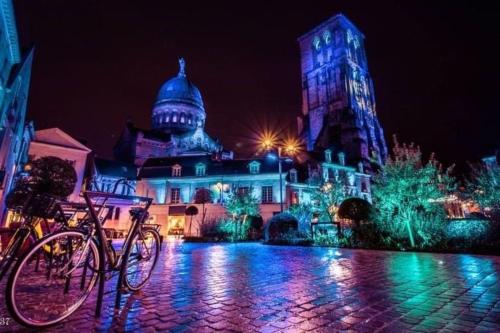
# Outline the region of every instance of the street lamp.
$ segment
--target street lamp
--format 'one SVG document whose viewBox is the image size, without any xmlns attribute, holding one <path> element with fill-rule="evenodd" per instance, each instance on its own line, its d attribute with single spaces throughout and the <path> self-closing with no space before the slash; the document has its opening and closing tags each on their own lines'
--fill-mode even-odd
<svg viewBox="0 0 500 333">
<path fill-rule="evenodd" d="M 280 212 L 283 213 L 283 185 L 282 164 L 283 160 L 286 160 L 295 155 L 300 151 L 300 141 L 294 138 L 289 137 L 284 139 L 280 138 L 275 134 L 271 132 L 264 132 L 260 139 L 260 146 L 261 150 L 268 151 L 276 150 L 277 154 L 278 164 L 279 179 L 280 195 Z"/>
</svg>

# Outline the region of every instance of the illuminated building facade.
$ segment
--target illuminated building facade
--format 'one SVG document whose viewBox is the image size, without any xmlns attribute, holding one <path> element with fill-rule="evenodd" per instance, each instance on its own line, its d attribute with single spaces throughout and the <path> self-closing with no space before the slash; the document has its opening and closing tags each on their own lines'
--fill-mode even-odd
<svg viewBox="0 0 500 333">
<path fill-rule="evenodd" d="M 138 171 L 137 194 L 152 197 L 154 202 L 150 211 L 153 222 L 162 225 L 162 234 L 179 234 L 179 230 L 190 231 L 192 235 L 199 235 L 201 214 L 197 215 L 192 221 L 185 216 L 185 209 L 194 204 L 201 213 L 202 205 L 195 205 L 195 194 L 201 188 L 207 189 L 211 194 L 211 200 L 206 206 L 206 221 L 214 221 L 226 216 L 225 205 L 232 193 L 249 193 L 258 200 L 260 214 L 265 222 L 275 214 L 280 212 L 280 188 L 278 160 L 269 158 L 219 160 L 206 156 L 180 156 L 148 159 Z M 331 150 L 326 150 L 322 156 L 312 157 L 308 163 L 300 164 L 286 161 L 283 165 L 283 182 L 281 190 L 286 208 L 293 204 L 312 203 L 313 193 L 321 183 L 328 182 L 339 184 L 344 187 L 348 196 L 359 197 L 371 202 L 370 175 L 364 173 L 361 165 L 357 168 L 346 165 L 343 153 L 333 156 Z"/>
<path fill-rule="evenodd" d="M 217 220 L 226 215 L 225 204 L 232 193 L 249 194 L 255 197 L 260 203 L 260 213 L 265 221 L 280 210 L 280 185 L 277 161 L 268 158 L 256 159 L 234 159 L 230 160 L 216 159 L 206 155 L 204 156 L 184 156 L 148 159 L 140 169 L 138 175 L 137 194 L 152 197 L 155 205 L 151 208 L 151 215 L 155 222 L 162 225 L 163 233 L 170 234 L 177 234 L 179 229 L 183 230 L 186 226 L 185 209 L 195 203 L 195 193 L 200 189 L 207 189 L 210 193 L 210 201 L 206 206 L 206 220 Z M 200 222 L 201 214 L 195 217 L 193 226 L 189 228 L 193 235 L 197 235 Z M 284 178 L 291 166 L 289 163 L 285 167 Z M 283 182 L 282 194 L 287 193 Z M 202 211 L 201 205 L 197 205 L 200 212 Z"/>
<path fill-rule="evenodd" d="M 33 57 L 33 48 L 23 56 L 20 52 L 12 0 L 0 0 L 0 127 L 0 221 L 2 221 L 5 213 L 5 197 L 12 187 L 16 177 L 22 170 L 27 158 L 29 144 L 34 134 L 33 123 L 26 124 L 26 111 Z"/>
<path fill-rule="evenodd" d="M 355 165 L 360 161 L 367 167 L 371 167 L 372 162 L 379 164 L 383 163 L 387 155 L 387 149 L 382 128 L 377 118 L 375 98 L 373 84 L 368 68 L 364 44 L 364 35 L 344 16 L 340 14 L 329 19 L 299 38 L 301 57 L 302 87 L 302 114 L 299 118 L 299 132 L 307 144 L 307 149 L 311 151 L 321 151 L 325 149 L 345 152 L 348 164 Z"/>
</svg>

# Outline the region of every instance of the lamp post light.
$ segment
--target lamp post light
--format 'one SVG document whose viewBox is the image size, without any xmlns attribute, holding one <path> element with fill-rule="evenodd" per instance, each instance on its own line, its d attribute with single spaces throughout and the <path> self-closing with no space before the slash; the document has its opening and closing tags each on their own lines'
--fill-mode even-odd
<svg viewBox="0 0 500 333">
<path fill-rule="evenodd" d="M 290 138 L 284 139 L 280 139 L 276 134 L 270 133 L 264 133 L 261 137 L 260 142 L 261 150 L 267 151 L 269 152 L 274 150 L 277 152 L 278 168 L 279 177 L 280 197 L 280 213 L 282 213 L 284 209 L 283 194 L 283 169 L 282 162 L 297 154 L 300 149 L 300 142 L 296 139 Z M 283 156 L 283 152 L 287 153 Z"/>
</svg>

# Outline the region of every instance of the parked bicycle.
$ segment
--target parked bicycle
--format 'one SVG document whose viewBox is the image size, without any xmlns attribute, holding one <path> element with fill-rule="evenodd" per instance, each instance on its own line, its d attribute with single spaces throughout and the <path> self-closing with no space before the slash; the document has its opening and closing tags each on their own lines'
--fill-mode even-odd
<svg viewBox="0 0 500 333">
<path fill-rule="evenodd" d="M 16 258 L 20 256 L 23 250 L 33 243 L 42 238 L 44 234 L 49 233 L 63 226 L 68 226 L 68 219 L 72 216 L 65 213 L 61 206 L 61 201 L 54 197 L 42 194 L 32 193 L 26 193 L 27 200 L 17 213 L 19 217 L 19 226 L 11 236 L 9 242 L 0 254 L 0 281 L 6 275 Z M 56 223 L 49 223 L 49 219 L 53 220 Z"/>
<path fill-rule="evenodd" d="M 158 231 L 145 224 L 149 216 L 148 210 L 152 202 L 151 198 L 100 192 L 85 192 L 83 196 L 88 209 L 89 218 L 83 221 L 77 229 L 57 231 L 37 241 L 17 262 L 9 276 L 6 290 L 6 301 L 8 309 L 15 320 L 28 327 L 39 328 L 53 325 L 67 318 L 82 305 L 91 292 L 97 281 L 99 281 L 99 289 L 97 298 L 96 315 L 100 313 L 103 298 L 105 281 L 114 272 L 118 273 L 117 296 L 115 306 L 119 305 L 122 291 L 136 291 L 142 288 L 149 279 L 158 259 L 160 248 L 160 237 Z M 105 235 L 97 206 L 104 207 L 109 199 L 138 201 L 141 205 L 130 209 L 131 224 L 121 251 L 116 251 L 110 243 Z"/>
</svg>

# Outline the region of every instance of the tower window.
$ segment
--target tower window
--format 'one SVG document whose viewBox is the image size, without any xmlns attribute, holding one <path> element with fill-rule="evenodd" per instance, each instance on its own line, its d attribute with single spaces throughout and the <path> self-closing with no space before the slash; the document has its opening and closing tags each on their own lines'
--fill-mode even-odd
<svg viewBox="0 0 500 333">
<path fill-rule="evenodd" d="M 329 30 L 325 30 L 323 34 L 323 38 L 325 42 L 325 44 L 330 44 L 332 37 L 331 39 L 331 34 Z"/>
<path fill-rule="evenodd" d="M 180 177 L 181 175 L 181 171 L 182 167 L 179 165 L 177 164 L 172 167 L 172 177 Z"/>
<path fill-rule="evenodd" d="M 317 36 L 315 36 L 313 40 L 313 46 L 316 51 L 320 51 L 319 50 L 321 47 L 321 41 L 319 37 Z"/>
</svg>

